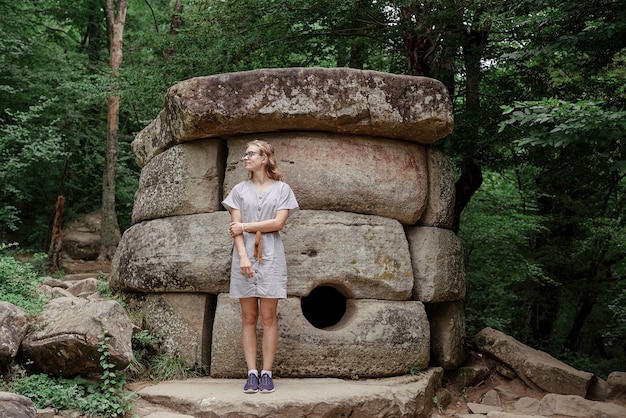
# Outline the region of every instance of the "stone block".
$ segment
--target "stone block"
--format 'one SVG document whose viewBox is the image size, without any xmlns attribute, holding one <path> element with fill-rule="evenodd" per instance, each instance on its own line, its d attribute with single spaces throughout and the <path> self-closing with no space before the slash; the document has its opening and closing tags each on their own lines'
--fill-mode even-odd
<svg viewBox="0 0 626 418">
<path fill-rule="evenodd" d="M 316 328 L 304 317 L 299 298 L 287 298 L 279 302 L 278 310 L 279 340 L 273 371 L 280 377 L 336 377 L 351 378 L 382 377 L 406 374 L 409 370 L 424 370 L 428 367 L 430 338 L 428 320 L 422 303 L 415 301 L 391 301 L 347 299 L 344 317 L 335 325 L 322 329 Z M 211 377 L 243 377 L 246 370 L 241 341 L 241 314 L 238 300 L 223 294 L 218 297 L 213 334 L 211 369 Z M 259 323 L 259 348 L 261 345 L 262 331 Z"/>
<path fill-rule="evenodd" d="M 136 223 L 146 220 L 164 217 L 185 215 L 217 211 L 222 209 L 221 204 L 222 197 L 221 192 L 224 173 L 225 147 L 223 141 L 213 140 L 202 140 L 175 146 L 154 157 L 151 161 L 142 168 L 133 208 L 132 222 Z"/>
<path fill-rule="evenodd" d="M 428 189 L 427 204 L 424 212 L 417 223 L 419 225 L 450 229 L 453 224 L 453 220 L 455 200 L 455 176 L 453 163 L 449 157 L 438 149 L 428 147 L 426 155 L 428 170 Z"/>
<path fill-rule="evenodd" d="M 431 304 L 426 304 L 426 309 L 429 319 L 431 335 L 431 364 L 443 367 L 445 369 L 451 370 L 456 369 L 464 363 L 466 357 L 465 344 L 465 319 L 463 302 L 460 301 Z"/>
<path fill-rule="evenodd" d="M 407 236 L 410 250 L 414 276 L 414 288 L 413 295 L 414 299 L 427 303 L 463 300 L 465 296 L 465 272 L 461 240 L 451 230 L 429 227 L 413 227 L 407 229 Z"/>
<path fill-rule="evenodd" d="M 229 139 L 227 167 L 224 183 L 224 197 L 238 183 L 246 178 L 246 170 L 239 157 L 245 152 L 247 142 L 256 139 L 265 140 L 274 146 L 277 158 L 285 180 L 292 188 L 302 209 L 344 211 L 362 214 L 371 214 L 396 219 L 405 225 L 412 225 L 418 220 L 425 209 L 428 189 L 426 150 L 423 146 L 405 141 L 349 135 L 321 133 L 290 132 L 286 133 L 252 135 Z"/>
</svg>

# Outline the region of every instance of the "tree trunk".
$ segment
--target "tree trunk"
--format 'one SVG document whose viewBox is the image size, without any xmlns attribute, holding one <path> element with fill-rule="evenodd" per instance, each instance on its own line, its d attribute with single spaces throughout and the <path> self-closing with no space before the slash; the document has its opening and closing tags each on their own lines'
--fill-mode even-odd
<svg viewBox="0 0 626 418">
<path fill-rule="evenodd" d="M 48 254 L 48 269 L 54 272 L 61 269 L 62 232 L 61 228 L 64 208 L 64 197 L 59 194 L 55 208 L 55 213 L 51 243 Z"/>
<path fill-rule="evenodd" d="M 183 11 L 183 7 L 182 0 L 176 0 L 174 7 L 174 11 L 171 18 L 169 34 L 173 37 L 178 34 L 178 29 L 180 26 L 181 21 L 180 16 Z M 175 48 L 169 47 L 164 53 L 164 58 L 165 64 L 171 59 L 175 52 Z"/>
<path fill-rule="evenodd" d="M 112 260 L 119 240 L 119 228 L 115 208 L 115 184 L 117 160 L 120 97 L 117 93 L 119 86 L 119 70 L 122 60 L 122 44 L 127 8 L 127 0 L 121 0 L 117 1 L 117 14 L 113 0 L 107 0 L 106 7 L 107 28 L 109 33 L 110 45 L 111 88 L 112 92 L 108 99 L 107 126 L 107 136 L 105 152 L 105 162 L 103 178 L 102 200 L 101 237 L 99 260 Z"/>
</svg>

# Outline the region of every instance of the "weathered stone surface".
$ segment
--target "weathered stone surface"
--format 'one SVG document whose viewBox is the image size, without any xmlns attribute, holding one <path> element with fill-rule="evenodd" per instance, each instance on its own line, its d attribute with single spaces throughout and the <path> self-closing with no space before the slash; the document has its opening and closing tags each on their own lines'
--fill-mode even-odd
<svg viewBox="0 0 626 418">
<path fill-rule="evenodd" d="M 414 376 L 407 376 L 353 381 L 330 378 L 314 379 L 278 378 L 274 379 L 277 390 L 270 395 L 249 395 L 242 392 L 243 381 L 236 379 L 195 378 L 182 381 L 160 382 L 137 391 L 141 398 L 150 402 L 181 413 L 196 417 L 220 417 L 224 418 L 259 417 L 291 418 L 296 417 L 318 418 L 341 417 L 354 417 L 385 418 L 394 417 L 429 418 L 432 405 L 432 400 L 436 391 L 441 385 L 443 373 L 440 368 L 429 369 Z"/>
<path fill-rule="evenodd" d="M 413 295 L 414 299 L 427 303 L 454 301 L 465 299 L 465 274 L 462 245 L 459 238 L 450 230 L 430 227 L 413 227 L 406 230 L 410 250 L 414 276 L 414 286 Z"/>
<path fill-rule="evenodd" d="M 288 296 L 307 296 L 313 288 L 327 283 L 338 288 L 349 298 L 357 298 L 395 300 L 407 300 L 411 298 L 411 290 L 413 286 L 413 277 L 407 241 L 402 227 L 398 221 L 378 216 L 339 212 L 302 210 L 294 220 L 289 222 L 282 231 L 286 253 L 289 279 L 287 285 Z"/>
<path fill-rule="evenodd" d="M 588 388 L 586 398 L 591 400 L 600 401 L 604 401 L 608 399 L 610 395 L 610 387 L 607 381 L 606 381 L 596 376 L 592 380 Z"/>
<path fill-rule="evenodd" d="M 232 243 L 228 230 L 230 219 L 228 212 L 219 212 L 163 218 L 147 221 L 133 225 L 125 232 L 116 251 L 111 267 L 110 285 L 119 290 L 159 293 L 164 292 L 200 292 L 217 294 L 228 290 Z"/>
<path fill-rule="evenodd" d="M 303 314 L 299 298 L 288 298 L 280 301 L 278 309 L 279 340 L 274 367 L 275 374 L 284 377 L 380 377 L 401 375 L 412 369 L 426 369 L 428 364 L 430 336 L 424 306 L 418 301 L 391 301 L 347 299 L 345 316 L 335 326 L 319 329 L 310 324 Z M 211 366 L 211 377 L 241 377 L 245 375 L 245 366 L 241 342 L 241 318 L 239 302 L 222 293 L 218 298 L 213 334 Z M 259 325 L 259 348 L 262 333 Z"/>
<path fill-rule="evenodd" d="M 101 211 L 99 210 L 84 215 L 69 222 L 63 226 L 63 253 L 76 260 L 95 260 L 98 256 L 100 245 L 100 235 Z M 121 235 L 120 231 L 116 229 L 116 238 L 119 239 Z"/>
<path fill-rule="evenodd" d="M 426 153 L 425 147 L 404 141 L 360 136 L 319 133 L 291 132 L 285 133 L 252 135 L 228 139 L 229 154 L 224 185 L 224 196 L 228 194 L 232 188 L 246 177 L 245 167 L 239 157 L 245 152 L 247 142 L 256 139 L 265 140 L 273 145 L 286 182 L 291 186 L 302 209 L 346 211 L 355 213 L 379 215 L 398 220 L 403 224 L 412 225 L 417 221 L 426 207 L 428 188 Z"/>
<path fill-rule="evenodd" d="M 480 363 L 470 362 L 469 363 L 458 368 L 456 376 L 456 380 L 458 385 L 462 387 L 467 387 L 474 386 L 485 379 L 490 375 L 490 371 L 488 367 Z M 432 334 L 430 338 L 433 338 Z"/>
<path fill-rule="evenodd" d="M 158 155 L 142 168 L 138 189 L 135 195 L 132 218 L 133 223 L 156 218 L 209 212 L 213 212 L 221 209 L 221 194 L 224 169 L 225 153 L 225 146 L 223 142 L 218 140 L 202 140 L 175 146 Z"/>
<path fill-rule="evenodd" d="M 264 69 L 194 78 L 180 82 L 168 90 L 165 99 L 165 110 L 134 139 L 132 146 L 140 165 L 144 165 L 154 156 L 175 144 L 197 139 L 279 131 L 316 131 L 395 138 L 425 144 L 431 144 L 451 132 L 453 124 L 452 106 L 447 90 L 442 83 L 434 79 L 344 68 L 286 68 L 282 69 Z"/>
<path fill-rule="evenodd" d="M 99 349 L 102 339 L 100 335 L 106 331 L 110 337 L 109 344 L 110 361 L 118 369 L 124 369 L 132 359 L 131 335 L 133 326 L 124 308 L 117 302 L 112 300 L 102 301 L 90 301 L 80 298 L 59 298 L 47 303 L 35 326 L 31 327 L 23 341 L 20 353 L 29 363 L 29 367 L 36 371 L 59 376 L 102 372 Z"/>
<path fill-rule="evenodd" d="M 37 410 L 33 402 L 28 398 L 18 394 L 6 392 L 0 392 L 0 417 L 5 418 L 37 418 Z"/>
<path fill-rule="evenodd" d="M 161 348 L 169 355 L 183 359 L 188 367 L 198 367 L 208 369 L 210 362 L 210 334 L 216 300 L 215 296 L 201 293 L 161 293 L 136 296 L 133 301 L 133 306 L 139 308 L 145 316 L 149 329 L 157 330 L 162 338 Z"/>
<path fill-rule="evenodd" d="M 282 232 L 286 253 L 289 278 L 287 288 L 288 296 L 306 296 L 315 287 L 321 284 L 331 284 L 341 289 L 346 296 L 356 298 L 375 298 L 393 300 L 409 300 L 413 284 L 413 277 L 407 242 L 399 221 L 377 216 L 325 211 L 300 211 L 299 215 L 285 226 Z M 113 259 L 110 283 L 115 288 L 149 293 L 170 292 L 199 292 L 216 294 L 229 291 L 232 240 L 228 232 L 229 214 L 221 212 L 157 219 L 136 224 L 126 231 Z"/>
<path fill-rule="evenodd" d="M 86 297 L 93 293 L 97 291 L 99 284 L 98 279 L 94 278 L 87 278 L 71 284 L 67 289 L 67 292 L 76 297 Z"/>
<path fill-rule="evenodd" d="M 0 365 L 5 365 L 10 363 L 16 355 L 19 349 L 22 340 L 28 331 L 29 321 L 26 311 L 19 307 L 8 302 L 0 301 Z"/>
<path fill-rule="evenodd" d="M 553 393 L 549 393 L 542 398 L 539 408 L 539 414 L 546 415 L 554 415 L 571 417 L 590 418 L 621 418 L 626 417 L 626 408 L 616 404 L 588 400 L 576 395 L 562 395 Z"/>
<path fill-rule="evenodd" d="M 455 176 L 453 164 L 450 158 L 445 154 L 439 150 L 429 147 L 426 154 L 428 170 L 428 190 L 427 205 L 425 210 L 418 222 L 419 225 L 450 229 L 453 223 L 454 208 L 455 202 Z"/>
<path fill-rule="evenodd" d="M 502 409 L 501 407 L 489 405 L 484 405 L 479 403 L 469 402 L 467 404 L 469 411 L 475 414 L 482 414 L 487 415 L 489 412 L 494 411 L 501 411 Z"/>
<path fill-rule="evenodd" d="M 465 324 L 464 307 L 462 301 L 447 302 L 432 304 L 426 304 L 426 309 L 430 325 L 431 339 L 431 364 L 442 367 L 445 369 L 456 369 L 464 363 L 465 359 Z"/>
<path fill-rule="evenodd" d="M 516 402 L 514 406 L 516 411 L 535 414 L 538 412 L 540 404 L 540 400 L 528 397 L 522 397 Z"/>
<path fill-rule="evenodd" d="M 610 389 L 610 396 L 616 396 L 626 394 L 626 372 L 616 371 L 611 373 L 610 373 L 607 379 L 608 384 Z"/>
<path fill-rule="evenodd" d="M 521 343 L 512 337 L 491 328 L 485 328 L 478 333 L 475 338 L 475 344 L 480 351 L 498 360 L 512 368 L 521 379 L 532 388 L 556 394 L 585 396 L 594 374 L 578 370 L 558 360 L 546 353 L 536 350 Z"/>
</svg>

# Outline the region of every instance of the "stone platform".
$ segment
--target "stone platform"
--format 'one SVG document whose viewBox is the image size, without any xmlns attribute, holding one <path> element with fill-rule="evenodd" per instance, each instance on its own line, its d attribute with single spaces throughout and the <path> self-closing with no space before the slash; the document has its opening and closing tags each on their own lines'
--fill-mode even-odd
<svg viewBox="0 0 626 418">
<path fill-rule="evenodd" d="M 184 380 L 160 382 L 135 390 L 139 396 L 132 414 L 141 418 L 152 418 L 277 417 L 293 418 L 298 417 L 314 418 L 319 417 L 429 417 L 434 396 L 437 389 L 441 387 L 443 372 L 442 368 L 432 368 L 414 375 L 377 379 L 349 380 L 330 378 L 297 379 L 275 377 L 276 392 L 268 394 L 246 394 L 242 393 L 244 379 L 193 378 Z"/>
</svg>

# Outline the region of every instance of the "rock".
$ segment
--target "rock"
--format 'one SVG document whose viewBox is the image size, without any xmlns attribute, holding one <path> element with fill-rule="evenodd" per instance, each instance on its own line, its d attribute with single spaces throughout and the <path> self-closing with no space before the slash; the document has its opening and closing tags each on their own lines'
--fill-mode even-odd
<svg viewBox="0 0 626 418">
<path fill-rule="evenodd" d="M 609 398 L 610 392 L 610 387 L 607 381 L 604 380 L 595 376 L 590 385 L 588 389 L 586 398 L 591 400 L 598 401 L 605 401 Z"/>
<path fill-rule="evenodd" d="M 610 373 L 607 379 L 607 382 L 610 389 L 610 396 L 613 397 L 621 395 L 626 393 L 626 372 L 615 371 Z"/>
<path fill-rule="evenodd" d="M 425 304 L 430 324 L 431 338 L 431 364 L 439 366 L 449 370 L 456 369 L 464 363 L 466 357 L 465 348 L 465 324 L 464 307 L 462 301 L 457 301 L 453 302 L 447 302 L 430 304 Z"/>
<path fill-rule="evenodd" d="M 224 175 L 225 145 L 221 140 L 200 140 L 175 146 L 165 151 L 154 158 L 144 166 L 141 172 L 138 189 L 135 195 L 132 217 L 132 224 L 147 220 L 164 217 L 213 212 L 221 210 L 222 184 Z"/>
<path fill-rule="evenodd" d="M 484 394 L 481 400 L 481 404 L 486 405 L 493 406 L 502 407 L 502 402 L 500 398 L 499 393 L 495 390 L 491 389 L 493 390 L 490 390 Z"/>
<path fill-rule="evenodd" d="M 539 410 L 540 400 L 528 397 L 522 397 L 516 402 L 514 406 L 515 410 L 525 413 L 529 413 L 536 414 Z"/>
<path fill-rule="evenodd" d="M 430 146 L 427 150 L 428 182 L 428 195 L 426 209 L 418 221 L 418 225 L 448 229 L 452 228 L 455 201 L 455 175 L 453 163 L 449 157 L 442 152 Z"/>
<path fill-rule="evenodd" d="M 447 91 L 442 83 L 434 79 L 344 68 L 286 68 L 282 69 L 265 69 L 192 78 L 181 82 L 169 89 L 165 98 L 165 108 L 151 124 L 139 133 L 131 145 L 141 167 L 153 157 L 174 145 L 192 140 L 279 131 L 311 131 L 373 136 L 400 139 L 428 145 L 451 133 L 453 122 L 452 105 Z"/>
<path fill-rule="evenodd" d="M 312 418 L 335 417 L 360 417 L 377 418 L 400 417 L 427 418 L 431 416 L 432 400 L 436 391 L 441 385 L 443 371 L 439 368 L 432 368 L 413 376 L 404 376 L 381 379 L 367 379 L 355 381 L 332 378 L 310 379 L 302 379 L 278 377 L 274 380 L 277 391 L 269 395 L 251 395 L 242 393 L 243 381 L 238 379 L 195 378 L 178 381 L 161 382 L 144 388 L 138 391 L 138 395 L 143 399 L 163 406 L 178 413 L 198 417 L 265 417 L 284 418 L 303 417 Z"/>
<path fill-rule="evenodd" d="M 465 273 L 461 240 L 450 230 L 430 227 L 413 227 L 406 230 L 414 276 L 414 287 L 413 291 L 414 299 L 427 303 L 455 301 L 465 299 Z"/>
<path fill-rule="evenodd" d="M 371 215 L 361 215 L 344 212 L 302 210 L 295 219 L 287 223 L 282 232 L 288 267 L 287 293 L 291 296 L 306 296 L 317 286 L 330 284 L 340 289 L 347 297 L 398 300 L 410 300 L 413 286 L 413 276 L 407 241 L 401 224 L 397 220 Z M 228 292 L 231 261 L 232 240 L 228 232 L 230 217 L 226 211 L 212 213 L 164 218 L 144 222 L 134 225 L 126 231 L 113 259 L 110 285 L 116 289 L 149 293 L 178 292 L 198 292 L 216 294 Z"/>
<path fill-rule="evenodd" d="M 544 396 L 540 402 L 539 413 L 545 415 L 564 415 L 570 417 L 593 418 L 621 418 L 626 417 L 626 408 L 615 404 L 588 400 L 576 395 L 562 395 L 551 393 Z"/>
<path fill-rule="evenodd" d="M 483 414 L 485 415 L 492 411 L 501 411 L 502 409 L 503 408 L 497 406 L 487 405 L 479 404 L 481 403 L 468 402 L 467 405 L 468 409 L 471 413 L 478 414 Z"/>
<path fill-rule="evenodd" d="M 72 295 L 76 297 L 86 297 L 96 292 L 100 284 L 98 280 L 94 278 L 87 278 L 76 282 L 67 288 L 67 291 Z"/>
<path fill-rule="evenodd" d="M 456 374 L 456 380 L 458 385 L 462 387 L 469 387 L 474 386 L 489 376 L 490 372 L 489 368 L 483 364 L 473 363 L 469 363 L 458 368 Z"/>
<path fill-rule="evenodd" d="M 422 370 L 427 369 L 429 357 L 429 329 L 423 304 L 416 301 L 393 301 L 350 299 L 346 301 L 345 313 L 337 324 L 323 329 L 316 328 L 303 316 L 300 299 L 292 297 L 279 301 L 278 310 L 279 342 L 273 371 L 281 377 L 335 377 L 358 378 L 393 376 L 407 373 L 409 369 Z M 246 374 L 241 341 L 241 318 L 239 301 L 223 294 L 218 297 L 213 334 L 211 361 L 211 377 L 242 377 Z M 259 325 L 259 348 L 262 333 Z M 330 308 L 323 305 L 321 309 Z"/>
<path fill-rule="evenodd" d="M 30 320 L 25 310 L 8 302 L 0 301 L 0 365 L 9 365 L 17 355 L 20 345 L 28 330 Z"/>
<path fill-rule="evenodd" d="M 66 280 L 63 280 L 49 277 L 44 280 L 43 279 L 42 285 L 46 285 L 52 288 L 55 287 L 66 289 L 70 286 L 67 280 L 67 274 L 65 277 Z"/>
<path fill-rule="evenodd" d="M 209 351 L 206 346 L 210 340 L 213 317 L 215 311 L 216 299 L 214 295 L 199 293 L 162 293 L 130 296 L 133 298 L 132 307 L 140 310 L 145 316 L 149 329 L 157 330 L 162 340 L 160 347 L 163 351 L 173 357 L 182 359 L 189 368 L 208 368 L 210 364 Z"/>
<path fill-rule="evenodd" d="M 275 148 L 285 180 L 293 190 L 301 209 L 342 211 L 383 216 L 397 220 L 406 225 L 413 225 L 425 210 L 428 191 L 427 164 L 425 147 L 404 141 L 349 135 L 297 132 L 275 134 L 259 134 L 228 139 L 229 154 L 224 184 L 224 197 L 238 183 L 246 178 L 245 168 L 240 158 L 245 151 L 247 142 L 257 139 L 269 141 Z"/>
<path fill-rule="evenodd" d="M 100 235 L 101 211 L 98 210 L 82 216 L 71 221 L 62 227 L 62 239 L 63 243 L 62 250 L 69 258 L 76 260 L 94 260 L 98 257 L 100 246 Z M 121 232 L 117 229 L 116 234 L 117 241 L 121 236 Z"/>
<path fill-rule="evenodd" d="M 29 367 L 34 371 L 59 376 L 69 376 L 77 374 L 100 373 L 102 369 L 100 363 L 101 354 L 98 350 L 102 341 L 101 334 L 106 330 L 110 336 L 108 352 L 110 353 L 109 361 L 118 369 L 124 369 L 132 359 L 131 335 L 133 326 L 124 308 L 117 302 L 112 300 L 102 301 L 89 301 L 77 298 L 58 298 L 47 303 L 35 326 L 30 329 L 22 342 L 20 353 Z"/>
<path fill-rule="evenodd" d="M 549 418 L 541 415 L 525 415 L 521 414 L 516 411 L 515 412 L 495 411 L 491 411 L 485 415 L 489 418 Z"/>
<path fill-rule="evenodd" d="M 586 396 L 588 387 L 593 377 L 591 373 L 580 371 L 558 360 L 546 353 L 534 349 L 523 344 L 511 337 L 491 328 L 485 328 L 476 335 L 475 342 L 478 350 L 496 359 L 512 368 L 521 379 L 532 388 L 539 389 L 549 393 L 578 395 L 582 397 Z"/>
<path fill-rule="evenodd" d="M 0 392 L 0 417 L 5 418 L 33 418 L 37 417 L 37 410 L 33 402 L 28 398 L 18 394 L 6 392 Z"/>
</svg>

